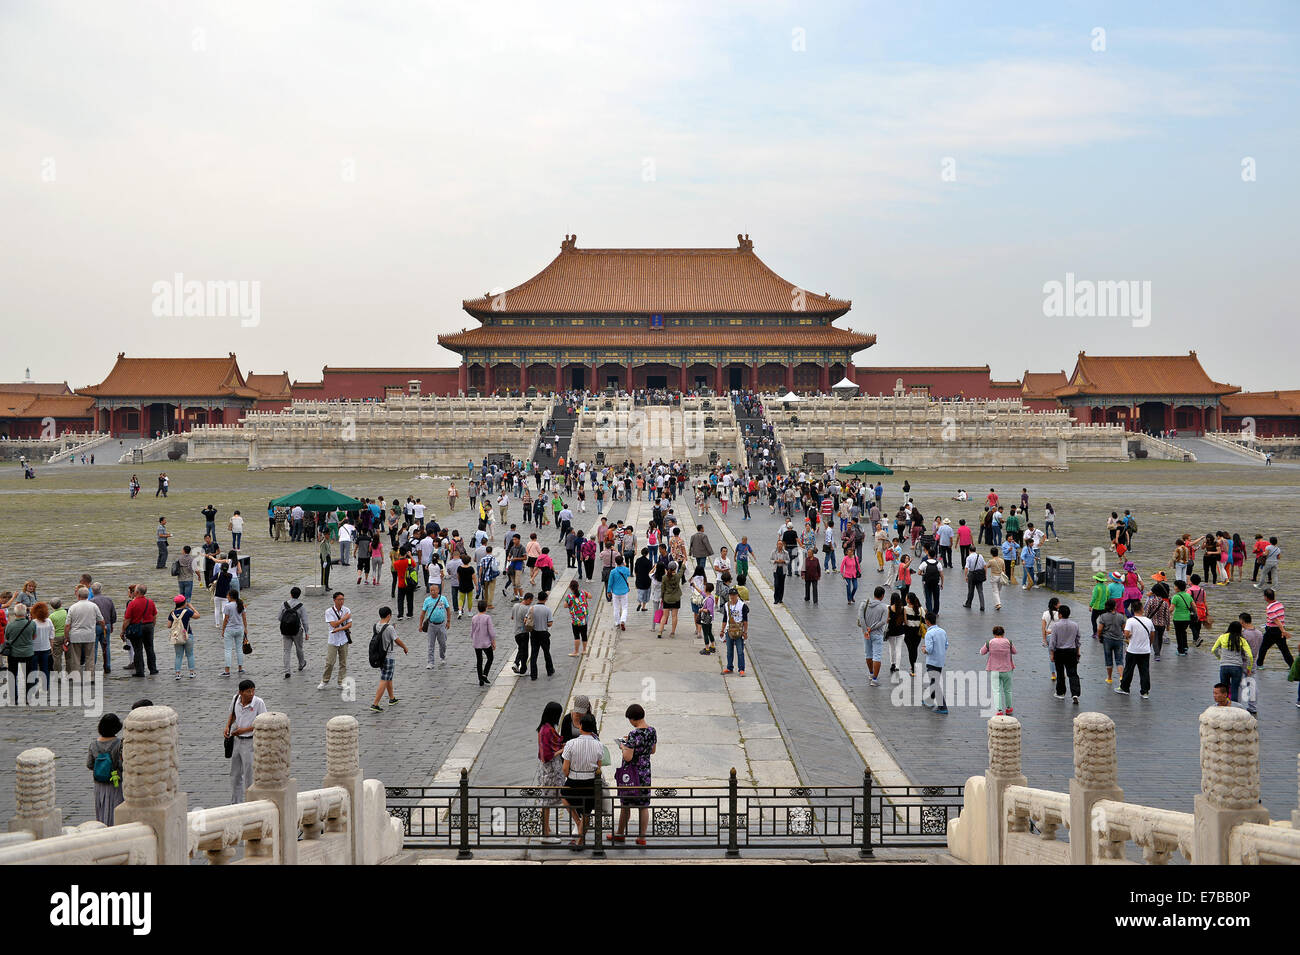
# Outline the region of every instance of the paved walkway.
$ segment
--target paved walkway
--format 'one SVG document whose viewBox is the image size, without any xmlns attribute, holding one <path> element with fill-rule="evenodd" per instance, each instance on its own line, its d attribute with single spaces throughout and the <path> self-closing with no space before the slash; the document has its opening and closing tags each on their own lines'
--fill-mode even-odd
<svg viewBox="0 0 1300 955">
<path fill-rule="evenodd" d="M 1017 648 L 1014 694 L 1015 714 L 1024 724 L 1023 765 L 1031 786 L 1064 791 L 1072 774 L 1072 717 L 1085 709 L 1106 713 L 1116 721 L 1119 742 L 1120 782 L 1129 801 L 1189 811 L 1200 781 L 1198 715 L 1211 701 L 1210 687 L 1218 678 L 1217 661 L 1202 649 L 1180 658 L 1170 649 L 1154 667 L 1152 699 L 1115 694 L 1106 680 L 1098 643 L 1087 643 L 1080 667 L 1083 694 L 1080 706 L 1055 701 L 1046 650 L 1041 646 L 1040 621 L 1052 592 L 1005 590 L 1003 611 L 964 610 L 965 588 L 955 567 L 942 594 L 940 622 L 950 634 L 949 670 L 963 670 L 982 678 L 985 660 L 978 651 L 995 623 L 1004 626 Z M 919 785 L 958 783 L 986 769 L 988 710 L 979 706 L 951 706 L 946 718 L 919 707 L 919 697 L 887 682 L 888 662 L 882 670 L 882 686 L 870 688 L 864 665 L 862 638 L 839 576 L 828 572 L 821 579 L 819 604 L 805 603 L 799 578 L 787 581 L 786 605 L 798 630 L 793 639 L 809 641 L 902 771 Z M 1260 676 L 1263 800 L 1275 816 L 1285 817 L 1296 804 L 1294 774 L 1300 713 L 1294 705 L 1296 690 L 1281 670 L 1267 668 Z M 746 534 L 759 557 L 757 567 L 768 577 L 768 557 L 782 523 L 765 506 L 752 508 L 753 521 L 742 521 L 738 506 L 724 520 L 733 535 Z M 882 581 L 868 549 L 859 600 Z M 1087 629 L 1088 615 L 1085 603 L 1071 598 L 1072 611 Z M 916 498 L 925 513 L 933 513 L 938 501 Z"/>
<path fill-rule="evenodd" d="M 292 721 L 292 768 L 301 790 L 317 787 L 325 771 L 325 723 L 336 714 L 356 715 L 361 725 L 362 770 L 390 784 L 428 781 L 448 755 L 487 692 L 476 684 L 474 655 L 469 643 L 469 617 L 452 622 L 445 665 L 426 670 L 427 639 L 411 621 L 393 621 L 411 653 L 399 656 L 394 682 L 400 703 L 380 714 L 368 710 L 377 685 L 377 672 L 366 663 L 366 648 L 379 605 L 395 606 L 385 568 L 380 586 L 356 585 L 355 568 L 334 567 L 331 586 L 342 591 L 357 623 L 348 674 L 355 679 L 355 698 L 345 698 L 338 688 L 316 691 L 324 664 L 327 598 L 305 598 L 312 636 L 306 645 L 307 669 L 284 680 L 278 613 L 289 587 L 258 588 L 258 565 L 284 580 L 282 561 L 293 565 L 302 585 L 319 582 L 315 545 L 263 541 L 258 544 L 253 585 L 245 594 L 254 653 L 244 664 L 269 709 L 288 713 Z M 190 794 L 190 808 L 226 804 L 230 800 L 229 765 L 222 756 L 221 730 L 239 679 L 221 677 L 222 642 L 213 620 L 211 599 L 201 592 L 195 597 L 198 679 L 172 680 L 173 655 L 164 630 L 155 638 L 160 675 L 141 679 L 128 678 L 118 646 L 114 648 L 115 671 L 105 683 L 103 711 L 125 716 L 133 701 L 146 696 L 156 704 L 172 706 L 180 713 L 181 784 Z M 93 787 L 83 761 L 99 717 L 76 710 L 5 710 L 5 732 L 0 738 L 0 767 L 11 767 L 19 751 L 39 744 L 56 751 L 58 803 L 66 820 L 78 822 L 93 818 Z M 475 514 L 463 505 L 450 514 L 438 514 L 440 524 L 468 537 L 476 526 Z M 161 611 L 175 586 L 162 570 L 148 578 Z M 500 634 L 509 633 L 510 601 L 498 597 L 492 614 Z M 499 642 L 494 681 L 508 672 L 513 640 Z M 0 771 L 0 805 L 13 806 L 14 775 Z M 538 536 L 564 566 L 564 553 L 554 542 L 555 528 L 546 524 Z M 598 523 L 593 501 L 582 521 Z M 512 499 L 508 520 L 518 519 L 519 501 Z M 558 667 L 574 662 L 560 654 Z"/>
</svg>

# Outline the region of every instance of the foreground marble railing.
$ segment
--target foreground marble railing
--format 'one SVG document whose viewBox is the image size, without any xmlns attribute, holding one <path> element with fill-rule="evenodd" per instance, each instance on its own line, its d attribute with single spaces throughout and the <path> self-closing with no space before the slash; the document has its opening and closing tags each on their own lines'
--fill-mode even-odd
<svg viewBox="0 0 1300 955">
<path fill-rule="evenodd" d="M 1146 864 L 1167 864 L 1176 853 L 1194 864 L 1300 864 L 1300 824 L 1300 811 L 1294 811 L 1290 820 L 1272 823 L 1260 803 L 1258 723 L 1245 709 L 1214 706 L 1200 715 L 1202 786 L 1191 813 L 1125 803 L 1119 785 L 1114 721 L 1100 713 L 1083 713 L 1074 720 L 1074 774 L 1067 793 L 1029 788 L 1021 770 L 1021 725 L 1014 717 L 996 716 L 988 723 L 989 765 L 985 774 L 966 781 L 963 813 L 949 824 L 948 847 L 956 857 L 976 864 L 1125 864 L 1127 844 L 1137 845 Z M 1068 842 L 1056 838 L 1062 828 L 1069 834 Z"/>
<path fill-rule="evenodd" d="M 363 778 L 359 764 L 357 720 L 350 716 L 333 717 L 326 727 L 326 775 L 321 789 L 300 793 L 290 774 L 290 725 L 285 713 L 264 713 L 254 721 L 254 780 L 244 803 L 187 811 L 188 795 L 179 789 L 177 713 L 167 706 L 133 709 L 125 721 L 123 740 L 123 802 L 117 807 L 112 828 L 93 821 L 74 827 L 62 827 L 62 812 L 56 807 L 54 753 L 44 748 L 27 749 L 16 758 L 16 811 L 6 835 L 0 835 L 0 864 L 182 864 L 200 858 L 217 865 L 378 864 L 399 854 L 402 844 L 402 824 L 387 812 L 383 784 Z"/>
</svg>

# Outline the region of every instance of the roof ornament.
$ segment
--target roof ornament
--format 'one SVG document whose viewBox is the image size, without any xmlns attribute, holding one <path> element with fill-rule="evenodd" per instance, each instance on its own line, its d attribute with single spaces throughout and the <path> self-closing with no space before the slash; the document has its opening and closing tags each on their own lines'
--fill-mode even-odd
<svg viewBox="0 0 1300 955">
<path fill-rule="evenodd" d="M 737 234 L 738 246 L 741 251 L 752 251 L 753 247 L 753 243 L 748 234 Z"/>
<path fill-rule="evenodd" d="M 577 237 L 576 234 L 571 235 L 566 234 L 562 242 L 561 247 L 562 252 L 574 251 Z"/>
</svg>

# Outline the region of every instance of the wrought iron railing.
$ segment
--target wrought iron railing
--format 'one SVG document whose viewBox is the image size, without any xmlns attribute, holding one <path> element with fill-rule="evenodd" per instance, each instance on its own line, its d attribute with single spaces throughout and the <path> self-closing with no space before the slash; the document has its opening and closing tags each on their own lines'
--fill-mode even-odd
<svg viewBox="0 0 1300 955">
<path fill-rule="evenodd" d="M 861 786 L 741 787 L 733 769 L 726 785 L 711 787 L 650 787 L 648 848 L 674 850 L 720 850 L 732 858 L 744 850 L 793 850 L 856 849 L 862 857 L 872 857 L 875 848 L 946 848 L 947 824 L 962 811 L 963 785 L 878 787 L 866 771 Z M 456 849 L 459 858 L 471 858 L 474 850 L 564 849 L 577 833 L 575 821 L 556 788 L 529 786 L 473 786 L 464 770 L 457 786 L 387 787 L 387 810 L 403 822 L 405 848 Z M 595 804 L 601 811 L 590 813 L 586 841 L 595 856 L 603 856 L 621 803 L 620 792 L 598 780 Z M 640 833 L 635 808 L 629 821 L 626 846 Z M 549 813 L 550 833 L 557 843 L 543 844 L 543 812 Z"/>
</svg>

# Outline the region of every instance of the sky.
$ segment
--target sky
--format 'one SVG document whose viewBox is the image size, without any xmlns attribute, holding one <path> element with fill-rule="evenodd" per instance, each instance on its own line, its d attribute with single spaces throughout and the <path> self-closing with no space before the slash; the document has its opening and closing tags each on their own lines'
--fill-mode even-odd
<svg viewBox="0 0 1300 955">
<path fill-rule="evenodd" d="M 239 355 L 241 370 L 317 380 L 322 366 L 454 366 L 435 336 L 474 325 L 461 300 L 522 283 L 551 261 L 567 233 L 582 247 L 728 247 L 747 232 L 763 262 L 792 283 L 854 302 L 838 325 L 878 335 L 857 365 L 990 365 L 994 379 L 1072 368 L 1076 354 L 1199 354 L 1211 377 L 1252 390 L 1297 387 L 1295 307 L 1300 5 L 1293 3 L 711 3 L 243 2 L 8 0 L 0 8 L 0 291 L 6 345 L 0 352 L 0 380 L 100 382 L 120 351 L 135 356 Z M 1132 282 L 1145 307 L 1120 315 L 1048 315 L 1046 288 L 1073 282 Z M 240 314 L 187 314 L 160 298 L 179 273 L 187 281 L 240 284 L 247 308 Z"/>
</svg>

